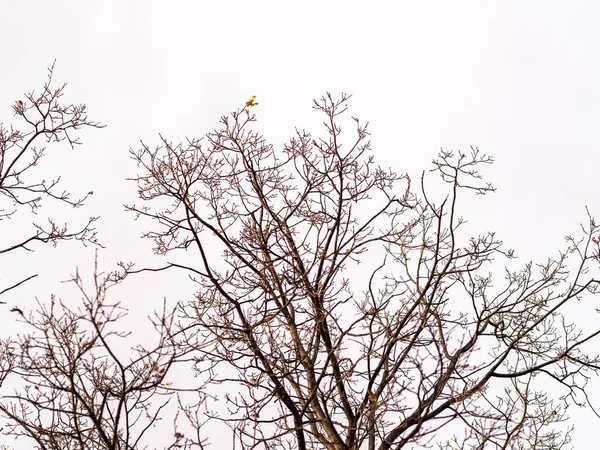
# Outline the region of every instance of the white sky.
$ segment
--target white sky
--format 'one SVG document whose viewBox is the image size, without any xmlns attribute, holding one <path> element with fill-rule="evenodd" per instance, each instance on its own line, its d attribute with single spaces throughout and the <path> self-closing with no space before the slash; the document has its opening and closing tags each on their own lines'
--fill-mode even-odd
<svg viewBox="0 0 600 450">
<path fill-rule="evenodd" d="M 473 199 L 464 212 L 479 231 L 493 230 L 522 257 L 519 262 L 545 258 L 566 247 L 563 236 L 578 233 L 578 223 L 586 221 L 585 206 L 600 217 L 598 175 L 600 136 L 600 3 L 593 1 L 399 1 L 393 2 L 337 1 L 104 1 L 100 2 L 0 0 L 0 123 L 19 125 L 10 108 L 23 93 L 42 87 L 48 66 L 56 59 L 55 81 L 68 82 L 67 97 L 75 103 L 87 103 L 90 117 L 107 125 L 106 129 L 83 132 L 84 145 L 73 151 L 63 146 L 49 152 L 43 173 L 63 175 L 64 187 L 81 194 L 93 189 L 94 196 L 84 209 L 67 213 L 75 221 L 101 214 L 100 239 L 108 248 L 99 255 L 105 269 L 119 260 L 148 260 L 151 244 L 138 239 L 142 227 L 123 211 L 123 203 L 135 202 L 135 185 L 123 179 L 137 172 L 127 153 L 142 140 L 154 145 L 160 133 L 173 140 L 202 136 L 217 126 L 219 117 L 239 108 L 250 95 L 257 94 L 259 127 L 275 146 L 290 138 L 295 126 L 320 132 L 311 104 L 326 91 L 352 93 L 351 113 L 370 123 L 375 155 L 381 165 L 408 172 L 416 179 L 441 148 L 467 150 L 471 144 L 494 156 L 497 162 L 487 173 L 499 191 L 491 197 Z M 42 277 L 4 300 L 31 308 L 37 295 L 43 301 L 52 292 L 72 292 L 60 284 L 77 265 L 89 273 L 94 251 L 69 244 L 39 250 L 33 255 L 20 255 L 18 263 L 44 272 Z M 163 295 L 175 300 L 187 290 L 171 279 L 153 283 L 146 280 L 123 289 L 124 300 L 133 312 L 161 302 Z M 598 422 L 590 412 L 571 410 L 576 426 L 574 448 L 588 448 Z M 14 254 L 10 260 L 0 259 L 0 273 L 16 275 Z M 12 315 L 0 317 L 5 330 L 16 330 Z M 594 390 L 600 403 L 600 381 L 595 381 Z"/>
</svg>

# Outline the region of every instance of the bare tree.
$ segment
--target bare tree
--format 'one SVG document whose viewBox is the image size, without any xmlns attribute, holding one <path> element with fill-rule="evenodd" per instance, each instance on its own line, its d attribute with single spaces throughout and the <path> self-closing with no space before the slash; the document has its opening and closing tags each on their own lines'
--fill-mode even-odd
<svg viewBox="0 0 600 450">
<path fill-rule="evenodd" d="M 356 137 L 350 142 L 342 132 L 349 96 L 337 100 L 328 95 L 313 105 L 324 117 L 325 138 L 317 138 L 301 130 L 279 152 L 252 130 L 251 104 L 222 119 L 222 128 L 205 137 L 174 145 L 165 138 L 155 149 L 145 145 L 131 153 L 142 169 L 136 179 L 143 205 L 127 207 L 139 216 L 152 219 L 154 226 L 144 236 L 154 241 L 156 252 L 172 258 L 165 267 L 140 269 L 127 266 L 125 271 L 183 269 L 199 284 L 196 298 L 185 306 L 187 319 L 181 332 L 206 345 L 197 349 L 197 369 L 216 383 L 228 383 L 228 413 L 214 417 L 231 425 L 234 448 L 345 449 L 388 449 L 436 447 L 443 449 L 566 449 L 571 438 L 563 423 L 568 405 L 587 404 L 586 382 L 599 368 L 600 358 L 587 352 L 600 329 L 583 332 L 565 317 L 571 304 L 598 291 L 598 227 L 591 217 L 580 238 L 568 238 L 568 248 L 544 263 L 510 271 L 502 261 L 514 257 L 492 232 L 470 237 L 460 215 L 460 202 L 468 193 L 485 194 L 494 190 L 477 172 L 493 160 L 474 148 L 468 153 L 441 152 L 433 168 L 448 189 L 439 199 L 424 173 L 418 190 L 412 190 L 409 177 L 374 165 L 366 126 L 354 119 Z"/>
<path fill-rule="evenodd" d="M 85 105 L 63 105 L 61 102 L 66 84 L 57 88 L 53 87 L 53 74 L 54 66 L 52 66 L 42 90 L 38 94 L 34 91 L 15 101 L 13 108 L 14 113 L 20 120 L 25 131 L 12 127 L 6 128 L 0 123 L 0 205 L 0 222 L 13 218 L 23 209 L 35 214 L 45 201 L 52 201 L 78 208 L 94 192 L 89 192 L 81 198 L 72 198 L 71 194 L 59 187 L 60 175 L 53 179 L 48 179 L 48 173 L 36 174 L 36 170 L 41 164 L 47 148 L 39 144 L 55 144 L 65 141 L 73 147 L 81 143 L 77 135 L 78 130 L 86 127 L 99 128 L 103 126 L 88 119 Z M 0 246 L 0 255 L 6 258 L 8 253 L 20 250 L 31 251 L 36 243 L 51 243 L 55 246 L 59 241 L 74 240 L 98 245 L 94 224 L 96 217 L 91 217 L 86 224 L 76 230 L 72 230 L 54 219 L 48 218 L 46 224 L 33 222 L 30 234 L 8 239 L 9 233 L 3 231 Z M 37 274 L 31 274 L 19 280 L 10 281 L 8 286 L 0 286 L 0 295 L 37 276 Z"/>
<path fill-rule="evenodd" d="M 156 334 L 155 345 L 130 346 L 131 332 L 124 332 L 127 310 L 118 302 L 110 302 L 106 295 L 108 289 L 121 282 L 120 277 L 102 275 L 95 264 L 93 291 L 86 289 L 78 271 L 71 280 L 83 297 L 79 307 L 72 307 L 73 302 L 63 302 L 52 296 L 47 304 L 38 302 L 38 310 L 15 306 L 9 310 L 21 325 L 22 332 L 15 337 L 0 341 L 0 415 L 4 420 L 0 430 L 3 450 L 8 450 L 6 437 L 11 436 L 38 449 L 51 450 L 79 449 L 106 450 L 135 449 L 158 445 L 171 449 L 205 448 L 201 433 L 202 419 L 200 412 L 205 396 L 201 391 L 175 387 L 167 377 L 175 364 L 185 364 L 186 347 L 176 344 L 177 333 L 172 331 L 174 316 L 165 303 L 161 312 L 150 318 Z M 82 127 L 103 128 L 87 118 L 85 105 L 63 105 L 61 101 L 66 85 L 53 88 L 53 66 L 41 93 L 33 92 L 16 101 L 12 109 L 30 131 L 25 132 L 0 125 L 0 193 L 6 201 L 0 205 L 0 220 L 17 219 L 21 224 L 23 212 L 36 214 L 46 202 L 79 208 L 93 192 L 75 199 L 59 186 L 60 176 L 47 182 L 48 172 L 37 173 L 46 149 L 40 143 L 57 145 L 66 141 L 72 148 L 81 143 L 76 134 Z M 49 218 L 46 226 L 33 222 L 31 235 L 15 237 L 4 231 L 0 254 L 6 258 L 18 250 L 33 251 L 37 242 L 57 245 L 60 241 L 74 240 L 99 246 L 93 217 L 75 231 Z M 0 288 L 0 296 L 37 276 L 33 274 Z M 172 421 L 173 431 L 164 435 L 169 424 L 156 428 L 166 419 Z"/>
<path fill-rule="evenodd" d="M 183 432 L 173 408 L 177 403 L 175 396 L 178 391 L 167 377 L 174 364 L 182 361 L 184 354 L 174 344 L 172 328 L 173 314 L 167 312 L 166 306 L 153 319 L 156 337 L 154 346 L 137 346 L 130 350 L 131 333 L 121 331 L 127 311 L 120 303 L 111 303 L 106 296 L 106 291 L 115 285 L 96 271 L 92 293 L 88 294 L 78 273 L 71 279 L 82 295 L 82 305 L 74 309 L 53 297 L 48 305 L 40 304 L 38 310 L 22 316 L 21 320 L 26 326 L 25 333 L 2 343 L 3 389 L 0 399 L 0 413 L 7 419 L 2 434 L 35 442 L 37 449 L 60 450 L 74 449 L 113 450 L 147 448 L 151 442 L 171 442 L 165 448 L 204 448 L 198 426 L 193 434 Z M 166 411 L 173 418 L 174 432 L 165 435 L 168 424 L 162 425 L 157 441 L 157 425 L 164 421 Z M 188 405 L 185 414 L 190 414 L 194 411 Z"/>
</svg>

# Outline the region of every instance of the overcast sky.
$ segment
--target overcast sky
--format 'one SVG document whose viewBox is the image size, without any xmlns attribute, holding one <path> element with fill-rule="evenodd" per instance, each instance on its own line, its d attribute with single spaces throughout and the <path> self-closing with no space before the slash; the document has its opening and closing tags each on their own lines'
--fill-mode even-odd
<svg viewBox="0 0 600 450">
<path fill-rule="evenodd" d="M 543 259 L 565 249 L 564 235 L 578 233 L 578 223 L 586 221 L 585 205 L 600 218 L 598 170 L 600 139 L 600 4 L 596 1 L 344 1 L 104 1 L 100 2 L 0 0 L 0 123 L 20 125 L 11 110 L 15 100 L 44 83 L 47 68 L 56 59 L 55 81 L 68 83 L 68 100 L 87 104 L 90 117 L 107 125 L 105 129 L 82 132 L 83 145 L 74 151 L 62 146 L 48 156 L 43 173 L 63 175 L 65 187 L 77 193 L 95 192 L 85 208 L 68 214 L 74 221 L 101 214 L 100 238 L 107 249 L 99 253 L 102 266 L 108 269 L 117 261 L 149 258 L 151 243 L 138 240 L 142 228 L 124 210 L 122 204 L 135 202 L 136 186 L 124 179 L 137 173 L 127 154 L 142 139 L 150 145 L 158 142 L 158 132 L 175 141 L 190 137 L 200 137 L 217 126 L 220 117 L 240 107 L 251 94 L 261 104 L 254 109 L 265 137 L 278 147 L 292 135 L 295 127 L 310 129 L 319 123 L 310 104 L 327 91 L 352 93 L 351 113 L 370 123 L 374 152 L 379 163 L 417 178 L 441 149 L 466 150 L 473 145 L 494 156 L 497 163 L 485 174 L 499 190 L 492 196 L 474 199 L 466 208 L 470 221 L 482 232 L 494 229 L 524 262 Z M 34 255 L 19 255 L 19 263 L 41 271 L 44 275 L 6 300 L 32 309 L 36 298 L 46 300 L 51 292 L 68 292 L 60 283 L 78 266 L 90 272 L 94 250 L 69 244 L 37 251 Z M 152 285 L 131 284 L 122 292 L 129 308 L 159 304 L 164 296 L 185 295 L 168 283 Z M 588 412 L 573 409 L 570 414 L 576 423 L 574 448 L 588 448 L 599 422 Z M 16 266 L 14 256 L 0 260 L 1 274 Z M 600 381 L 594 381 L 596 400 L 600 403 Z M 13 317 L 0 315 L 1 322 L 8 325 Z"/>
</svg>

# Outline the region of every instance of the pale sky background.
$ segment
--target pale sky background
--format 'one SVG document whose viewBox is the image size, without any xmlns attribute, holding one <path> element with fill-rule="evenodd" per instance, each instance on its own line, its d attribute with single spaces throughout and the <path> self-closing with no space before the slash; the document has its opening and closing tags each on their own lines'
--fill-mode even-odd
<svg viewBox="0 0 600 450">
<path fill-rule="evenodd" d="M 53 147 L 40 172 L 63 175 L 63 186 L 77 194 L 95 191 L 85 208 L 67 214 L 75 225 L 91 215 L 102 215 L 98 228 L 105 249 L 99 253 L 102 267 L 110 270 L 118 260 L 152 261 L 151 243 L 138 239 L 144 224 L 134 223 L 121 205 L 136 202 L 136 186 L 124 178 L 137 174 L 127 150 L 138 147 L 140 139 L 155 145 L 159 132 L 174 141 L 204 135 L 218 125 L 219 118 L 240 107 L 254 93 L 261 105 L 254 109 L 265 137 L 277 147 L 292 136 L 295 126 L 320 133 L 319 118 L 311 108 L 312 100 L 328 91 L 352 93 L 351 114 L 369 122 L 375 156 L 381 165 L 410 173 L 415 181 L 441 148 L 467 151 L 471 145 L 495 157 L 496 163 L 485 173 L 499 190 L 491 196 L 471 199 L 463 212 L 480 233 L 494 229 L 508 246 L 515 249 L 520 263 L 547 258 L 566 248 L 564 235 L 579 233 L 579 222 L 586 222 L 585 205 L 600 219 L 598 171 L 600 140 L 600 4 L 596 1 L 329 1 L 50 1 L 0 0 L 0 122 L 21 126 L 11 111 L 15 100 L 44 84 L 47 68 L 56 59 L 55 82 L 68 82 L 67 96 L 70 101 L 87 104 L 90 118 L 107 125 L 107 129 L 82 132 L 83 145 L 73 151 L 65 146 Z M 79 298 L 72 288 L 60 283 L 78 266 L 85 275 L 91 272 L 94 250 L 69 243 L 0 261 L 0 277 L 39 270 L 42 276 L 2 300 L 30 309 L 53 293 Z M 165 298 L 176 301 L 190 290 L 181 277 L 132 280 L 117 293 L 134 316 L 143 318 Z M 591 448 L 600 422 L 591 412 L 572 409 L 570 415 L 576 426 L 574 448 Z M 6 306 L 0 316 L 3 336 L 19 330 Z M 593 381 L 596 403 L 600 405 L 600 380 Z"/>
</svg>

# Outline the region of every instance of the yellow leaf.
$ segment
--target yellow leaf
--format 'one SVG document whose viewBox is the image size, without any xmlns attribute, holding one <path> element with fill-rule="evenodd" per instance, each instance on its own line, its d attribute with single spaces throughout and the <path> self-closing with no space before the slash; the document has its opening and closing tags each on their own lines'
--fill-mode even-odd
<svg viewBox="0 0 600 450">
<path fill-rule="evenodd" d="M 255 95 L 252 95 L 250 99 L 246 102 L 246 106 L 256 106 L 259 104 L 254 101 L 256 97 Z"/>
<path fill-rule="evenodd" d="M 369 401 L 374 402 L 378 401 L 377 400 L 377 397 L 375 393 L 371 390 L 369 388 L 368 393 L 367 391 Z"/>
</svg>

